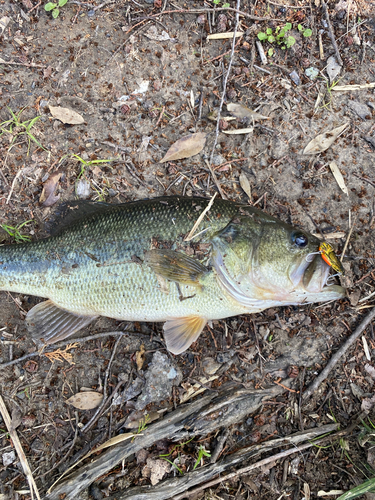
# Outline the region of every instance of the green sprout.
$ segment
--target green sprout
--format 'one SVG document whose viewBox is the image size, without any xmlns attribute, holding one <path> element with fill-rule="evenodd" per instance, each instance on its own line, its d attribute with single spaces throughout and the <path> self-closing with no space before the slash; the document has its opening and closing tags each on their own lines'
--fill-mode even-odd
<svg viewBox="0 0 375 500">
<path fill-rule="evenodd" d="M 110 159 L 98 160 L 89 160 L 87 161 L 82 158 L 78 155 L 76 154 L 71 155 L 78 160 L 81 164 L 81 170 L 79 174 L 78 175 L 77 180 L 85 174 L 85 170 L 91 166 L 93 165 L 111 162 L 112 161 L 114 161 Z"/>
<path fill-rule="evenodd" d="M 48 2 L 45 6 L 45 11 L 52 11 L 52 17 L 55 19 L 59 16 L 60 12 L 59 8 L 65 6 L 68 0 L 58 0 L 58 3 Z"/>
<path fill-rule="evenodd" d="M 159 459 L 160 458 L 167 461 L 169 463 L 182 475 L 184 474 L 182 470 L 178 467 L 176 463 L 167 458 L 168 457 L 173 453 L 175 449 L 180 448 L 181 448 L 185 445 L 191 442 L 194 438 L 191 438 L 191 439 L 183 443 L 177 445 L 173 447 L 171 451 L 167 454 L 165 454 L 159 455 Z M 178 452 L 178 459 L 180 463 L 180 456 Z"/>
<path fill-rule="evenodd" d="M 260 41 L 266 41 L 271 44 L 275 43 L 280 46 L 284 50 L 292 47 L 296 43 L 296 39 L 288 33 L 292 28 L 292 23 L 286 23 L 284 27 L 278 26 L 273 32 L 272 28 L 267 28 L 265 32 L 260 32 L 257 36 Z M 310 37 L 312 34 L 312 29 L 304 28 L 300 23 L 297 27 L 304 37 Z M 271 48 L 267 51 L 269 56 L 274 56 L 274 50 L 275 49 Z"/>
<path fill-rule="evenodd" d="M 202 460 L 204 456 L 207 457 L 211 457 L 211 454 L 207 451 L 205 450 L 204 446 L 200 445 L 198 452 L 198 457 L 194 465 L 193 469 L 194 471 Z"/>
<path fill-rule="evenodd" d="M 338 500 L 351 500 L 370 492 L 375 492 L 375 478 L 369 479 L 371 480 L 366 481 L 360 485 L 353 488 L 336 499 Z"/>
<path fill-rule="evenodd" d="M 133 436 L 132 441 L 132 443 L 135 439 L 136 435 L 138 435 L 142 433 L 143 431 L 147 429 L 147 424 L 148 424 L 150 420 L 150 416 L 151 415 L 147 414 L 139 421 L 138 428 L 138 429 L 135 436 Z"/>
<path fill-rule="evenodd" d="M 230 6 L 231 5 L 227 2 L 224 2 L 222 6 L 224 8 L 229 8 Z M 215 5 L 219 5 L 220 4 L 220 0 L 213 0 L 213 2 Z"/>
<path fill-rule="evenodd" d="M 20 135 L 26 135 L 28 142 L 28 148 L 27 155 L 29 155 L 31 141 L 35 142 L 38 146 L 45 150 L 45 149 L 39 142 L 31 132 L 32 127 L 33 127 L 37 120 L 39 120 L 40 116 L 35 117 L 29 120 L 22 122 L 20 120 L 20 116 L 25 108 L 21 109 L 16 115 L 8 106 L 7 109 L 11 115 L 10 119 L 0 123 L 0 136 L 7 133 L 13 136 L 13 138 L 11 141 L 11 145 L 8 151 L 12 148 L 16 139 Z"/>
<path fill-rule="evenodd" d="M 27 242 L 31 240 L 31 236 L 21 234 L 20 229 L 31 222 L 33 220 L 29 220 L 15 226 L 12 226 L 4 224 L 1 224 L 0 226 L 3 230 L 7 232 L 9 236 L 13 237 L 15 241 L 15 243 L 23 243 Z"/>
</svg>

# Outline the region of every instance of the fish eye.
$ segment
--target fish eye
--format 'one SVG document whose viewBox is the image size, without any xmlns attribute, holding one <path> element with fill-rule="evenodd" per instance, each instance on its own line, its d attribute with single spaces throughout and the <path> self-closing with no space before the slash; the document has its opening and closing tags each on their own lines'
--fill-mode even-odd
<svg viewBox="0 0 375 500">
<path fill-rule="evenodd" d="M 307 236 L 302 233 L 294 233 L 292 236 L 292 242 L 299 248 L 305 248 L 307 245 L 308 244 L 308 240 Z"/>
</svg>

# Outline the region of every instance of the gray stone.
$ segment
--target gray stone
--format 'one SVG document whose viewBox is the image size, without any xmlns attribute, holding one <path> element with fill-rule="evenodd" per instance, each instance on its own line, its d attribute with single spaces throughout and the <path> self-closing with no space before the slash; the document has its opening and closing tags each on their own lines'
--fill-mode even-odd
<svg viewBox="0 0 375 500">
<path fill-rule="evenodd" d="M 348 103 L 348 107 L 362 119 L 366 119 L 371 117 L 371 112 L 369 107 L 365 104 L 363 104 L 357 101 L 349 101 Z"/>
<path fill-rule="evenodd" d="M 158 351 L 154 353 L 152 361 L 145 375 L 146 383 L 144 388 L 135 405 L 136 409 L 143 409 L 148 404 L 152 402 L 159 402 L 165 399 L 169 399 L 172 394 L 172 387 L 179 385 L 182 379 L 182 374 L 179 368 L 171 360 L 167 355 Z"/>
</svg>

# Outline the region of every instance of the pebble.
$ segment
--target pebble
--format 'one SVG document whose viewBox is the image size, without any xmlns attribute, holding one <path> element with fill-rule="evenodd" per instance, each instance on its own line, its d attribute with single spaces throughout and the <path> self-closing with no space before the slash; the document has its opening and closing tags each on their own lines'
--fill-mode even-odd
<svg viewBox="0 0 375 500">
<path fill-rule="evenodd" d="M 362 119 L 364 120 L 371 117 L 371 112 L 369 107 L 365 104 L 363 104 L 357 101 L 349 101 L 348 103 L 348 107 Z"/>
</svg>

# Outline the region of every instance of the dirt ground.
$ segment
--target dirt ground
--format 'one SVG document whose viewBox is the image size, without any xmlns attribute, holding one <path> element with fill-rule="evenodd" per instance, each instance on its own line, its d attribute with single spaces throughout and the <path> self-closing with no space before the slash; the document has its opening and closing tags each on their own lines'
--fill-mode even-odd
<svg viewBox="0 0 375 500">
<path fill-rule="evenodd" d="M 352 429 L 345 436 L 268 463 L 250 472 L 185 495 L 188 499 L 302 499 L 335 498 L 375 476 L 374 432 L 375 336 L 371 323 L 311 397 L 303 401 L 300 396 L 374 306 L 375 280 L 375 213 L 374 188 L 375 124 L 375 70 L 375 3 L 362 0 L 328 2 L 328 14 L 342 63 L 340 72 L 330 80 L 327 73 L 328 57 L 337 57 L 321 1 L 242 0 L 234 56 L 231 39 L 208 39 L 208 34 L 234 32 L 236 17 L 234 0 L 226 11 L 211 1 L 127 0 L 100 3 L 69 1 L 55 20 L 36 0 L 0 1 L 0 164 L 0 225 L 2 243 L 15 243 L 14 228 L 29 220 L 17 233 L 35 239 L 47 235 L 46 225 L 60 201 L 78 198 L 118 203 L 164 195 L 211 196 L 220 190 L 228 199 L 250 203 L 283 220 L 315 233 L 322 232 L 340 255 L 348 239 L 344 260 L 347 297 L 334 303 L 272 309 L 256 314 L 212 322 L 189 351 L 179 356 L 166 355 L 160 324 L 129 324 L 101 318 L 75 336 L 129 330 L 125 336 L 105 335 L 61 349 L 60 359 L 40 354 L 1 369 L 0 391 L 22 445 L 42 499 L 65 470 L 84 457 L 90 449 L 121 433 L 141 430 L 179 408 L 189 390 L 219 391 L 228 384 L 249 389 L 263 389 L 282 384 L 287 388 L 260 405 L 256 411 L 226 429 L 193 438 L 189 443 L 165 438 L 140 451 L 75 494 L 62 495 L 58 498 L 118 498 L 135 486 L 159 485 L 170 478 L 185 479 L 195 466 L 198 471 L 218 448 L 218 463 L 244 447 L 336 422 L 341 430 Z M 27 332 L 24 317 L 39 298 L 0 292 L 0 360 L 2 364 L 34 353 L 36 349 Z M 6 426 L 0 416 L 0 499 L 31 499 L 30 488 Z M 195 132 L 208 133 L 204 149 L 193 157 L 159 163 L 171 145 L 180 138 Z M 86 428 L 96 409 L 76 409 L 65 401 L 75 394 L 88 389 L 112 398 L 90 428 Z M 256 45 L 258 33 L 283 27 L 290 22 L 295 44 L 288 48 L 262 41 L 268 61 L 263 65 Z M 327 150 L 311 155 L 302 152 L 312 138 L 346 124 L 346 128 Z M 51 106 L 69 108 L 83 117 L 83 124 L 66 124 L 52 116 Z M 227 121 L 229 102 L 243 105 L 269 119 L 253 115 Z M 56 190 L 43 205 L 40 195 L 49 178 Z M 330 167 L 333 161 L 341 172 L 347 191 L 342 191 Z M 226 93 L 214 152 L 216 119 L 224 89 Z M 245 128 L 252 131 L 233 135 L 224 133 Z M 336 86 L 363 85 L 339 92 Z M 232 69 L 223 90 L 229 63 Z M 173 492 L 156 498 L 174 498 Z M 276 452 L 265 452 L 258 460 Z M 130 493 L 126 498 L 142 498 Z"/>
</svg>

